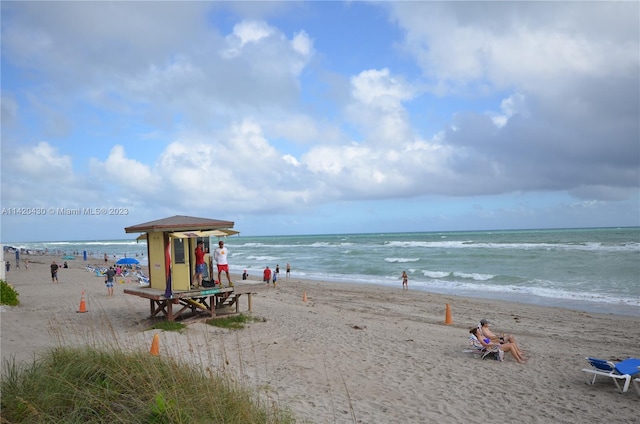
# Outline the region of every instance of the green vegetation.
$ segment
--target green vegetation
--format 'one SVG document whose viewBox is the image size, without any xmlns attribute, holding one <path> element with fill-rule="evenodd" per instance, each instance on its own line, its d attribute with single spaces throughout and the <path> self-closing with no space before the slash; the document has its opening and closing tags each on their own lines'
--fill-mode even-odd
<svg viewBox="0 0 640 424">
<path fill-rule="evenodd" d="M 18 293 L 12 285 L 3 280 L 0 280 L 0 304 L 3 305 L 15 306 L 19 305 Z"/>
<path fill-rule="evenodd" d="M 169 321 L 163 320 L 165 321 L 159 321 L 149 328 L 152 329 L 157 329 L 167 331 L 171 331 L 182 332 L 186 327 L 186 325 L 178 322 L 173 321 Z"/>
<path fill-rule="evenodd" d="M 169 358 L 151 356 L 147 353 L 127 353 L 115 350 L 109 351 L 92 348 L 67 348 L 59 347 L 52 350 L 28 367 L 19 367 L 13 362 L 5 361 L 1 386 L 0 412 L 1 422 L 42 424 L 57 423 L 139 423 L 152 424 L 209 423 L 244 424 L 261 423 L 286 424 L 295 422 L 288 411 L 282 411 L 259 400 L 249 391 L 240 387 L 222 375 L 207 375 L 195 367 L 181 364 Z"/>
<path fill-rule="evenodd" d="M 242 314 L 221 318 L 216 318 L 208 320 L 207 324 L 217 327 L 235 330 L 244 328 L 245 324 L 249 322 L 255 322 L 262 321 L 261 319 L 246 315 Z"/>
</svg>

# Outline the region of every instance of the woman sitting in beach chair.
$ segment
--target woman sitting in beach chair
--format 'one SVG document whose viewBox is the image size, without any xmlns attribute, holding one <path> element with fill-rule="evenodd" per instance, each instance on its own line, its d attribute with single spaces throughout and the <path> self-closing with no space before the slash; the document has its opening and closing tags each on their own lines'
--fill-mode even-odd
<svg viewBox="0 0 640 424">
<path fill-rule="evenodd" d="M 511 354 L 518 363 L 524 363 L 525 361 L 517 349 L 510 343 L 505 343 L 501 344 L 492 342 L 490 339 L 482 337 L 477 327 L 470 329 L 470 344 L 484 352 L 494 352 L 497 347 L 498 353 L 500 361 L 504 356 L 504 352 L 510 352 Z"/>
<path fill-rule="evenodd" d="M 513 349 L 519 356 L 524 358 L 524 355 L 520 349 L 516 341 L 514 336 L 511 334 L 506 334 L 502 333 L 499 337 L 489 329 L 490 322 L 486 319 L 482 319 L 477 326 L 479 331 L 478 336 L 479 339 L 488 339 L 492 342 L 503 344 L 511 344 Z"/>
</svg>

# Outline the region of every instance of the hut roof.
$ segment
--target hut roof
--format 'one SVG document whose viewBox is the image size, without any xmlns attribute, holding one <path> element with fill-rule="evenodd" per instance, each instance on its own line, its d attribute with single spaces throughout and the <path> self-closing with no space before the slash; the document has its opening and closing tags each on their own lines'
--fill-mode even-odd
<svg viewBox="0 0 640 424">
<path fill-rule="evenodd" d="M 202 218 L 187 216 L 177 215 L 171 217 L 160 219 L 124 228 L 126 233 L 155 232 L 191 231 L 221 229 L 233 228 L 234 222 L 206 218 Z"/>
</svg>

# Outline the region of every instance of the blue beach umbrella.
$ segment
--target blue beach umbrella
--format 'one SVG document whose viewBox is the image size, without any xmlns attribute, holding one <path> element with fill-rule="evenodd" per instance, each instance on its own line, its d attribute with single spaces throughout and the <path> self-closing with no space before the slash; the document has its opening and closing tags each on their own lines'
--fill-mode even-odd
<svg viewBox="0 0 640 424">
<path fill-rule="evenodd" d="M 139 262 L 137 259 L 133 258 L 122 258 L 116 262 L 116 264 L 121 265 L 126 265 L 139 264 Z"/>
</svg>

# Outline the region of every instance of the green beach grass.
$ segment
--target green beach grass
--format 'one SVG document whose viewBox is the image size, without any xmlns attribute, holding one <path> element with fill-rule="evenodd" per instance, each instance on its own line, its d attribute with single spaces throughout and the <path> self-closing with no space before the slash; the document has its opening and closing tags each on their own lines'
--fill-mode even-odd
<svg viewBox="0 0 640 424">
<path fill-rule="evenodd" d="M 3 280 L 0 280 L 0 304 L 2 305 L 15 306 L 19 305 L 18 293 L 12 285 Z"/>
<path fill-rule="evenodd" d="M 18 366 L 15 361 L 4 361 L 0 388 L 2 395 L 0 399 L 0 423 L 60 424 L 121 423 L 167 424 L 212 423 L 245 424 L 288 424 L 296 422 L 290 412 L 260 400 L 254 392 L 207 368 L 209 375 L 194 366 L 179 363 L 172 358 L 152 356 L 145 352 L 124 352 L 116 346 L 97 347 L 93 346 L 69 347 L 60 346 L 49 350 L 38 360 Z M 211 320 L 209 324 L 231 329 L 241 329 L 244 323 L 257 320 L 244 314 L 232 317 Z M 19 304 L 17 291 L 9 284 L 0 279 L 1 304 L 15 306 Z M 185 329 L 185 324 L 162 321 L 155 324 L 152 328 L 180 332 Z"/>
<path fill-rule="evenodd" d="M 5 361 L 1 386 L 0 414 L 2 423 L 150 423 L 213 423 L 244 424 L 261 423 L 286 424 L 295 422 L 290 412 L 265 403 L 249 390 L 220 375 L 207 375 L 200 369 L 180 363 L 170 358 L 151 356 L 147 353 L 126 353 L 116 349 L 98 349 L 91 347 L 59 347 L 50 350 L 40 359 L 27 366 L 18 367 L 14 362 Z"/>
</svg>

